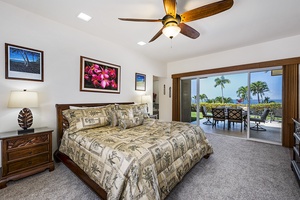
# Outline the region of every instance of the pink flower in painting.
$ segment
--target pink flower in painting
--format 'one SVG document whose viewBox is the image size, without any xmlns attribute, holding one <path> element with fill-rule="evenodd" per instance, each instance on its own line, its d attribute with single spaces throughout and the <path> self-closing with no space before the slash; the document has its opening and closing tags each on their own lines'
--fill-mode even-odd
<svg viewBox="0 0 300 200">
<path fill-rule="evenodd" d="M 110 81 L 107 79 L 103 79 L 100 84 L 102 88 L 106 88 L 107 87 L 110 85 Z"/>
<path fill-rule="evenodd" d="M 95 64 L 92 65 L 94 73 L 98 74 L 99 73 L 101 72 L 100 69 L 99 65 Z"/>
<path fill-rule="evenodd" d="M 97 88 L 114 89 L 114 90 L 118 88 L 118 85 L 116 81 L 117 75 L 116 69 L 106 66 L 93 63 L 87 63 L 84 70 L 84 76 L 85 84 L 89 85 L 86 87 Z"/>
<path fill-rule="evenodd" d="M 108 70 L 106 69 L 101 68 L 100 72 L 99 73 L 100 80 L 108 79 L 109 77 Z"/>
<path fill-rule="evenodd" d="M 86 66 L 85 69 L 85 73 L 89 73 L 90 67 L 91 66 Z"/>
<path fill-rule="evenodd" d="M 95 88 L 96 88 L 100 85 L 99 84 L 98 80 L 94 80 L 92 81 Z"/>
<path fill-rule="evenodd" d="M 111 87 L 113 88 L 117 88 L 118 86 L 114 79 L 112 80 L 111 81 Z"/>
<path fill-rule="evenodd" d="M 94 73 L 91 77 L 91 81 L 94 82 L 95 81 L 99 81 L 99 77 L 95 74 Z"/>
<path fill-rule="evenodd" d="M 85 73 L 84 78 L 85 80 L 89 81 L 90 78 L 87 73 L 86 75 Z"/>
<path fill-rule="evenodd" d="M 116 77 L 116 70 L 111 68 L 108 69 L 108 70 L 110 78 L 113 79 L 117 78 Z"/>
</svg>

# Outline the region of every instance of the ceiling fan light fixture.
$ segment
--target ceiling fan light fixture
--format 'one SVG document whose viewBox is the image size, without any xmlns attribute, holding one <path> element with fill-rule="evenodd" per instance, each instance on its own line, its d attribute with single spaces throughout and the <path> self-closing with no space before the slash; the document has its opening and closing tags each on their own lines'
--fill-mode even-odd
<svg viewBox="0 0 300 200">
<path fill-rule="evenodd" d="M 180 33 L 181 29 L 176 23 L 168 23 L 168 25 L 167 23 L 162 31 L 165 36 L 171 39 L 175 37 Z"/>
</svg>

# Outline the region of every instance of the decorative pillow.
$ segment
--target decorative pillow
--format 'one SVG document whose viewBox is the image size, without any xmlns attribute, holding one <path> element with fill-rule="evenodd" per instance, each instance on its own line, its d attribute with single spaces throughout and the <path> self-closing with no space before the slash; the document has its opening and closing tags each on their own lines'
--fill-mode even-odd
<svg viewBox="0 0 300 200">
<path fill-rule="evenodd" d="M 138 116 L 143 115 L 144 118 L 149 118 L 148 111 L 147 112 L 148 108 L 148 107 L 147 103 L 144 103 L 140 104 L 135 104 L 121 105 L 123 104 L 118 105 L 118 109 L 132 109 L 133 111 L 134 116 Z"/>
<path fill-rule="evenodd" d="M 127 109 L 123 108 L 125 109 L 120 109 L 116 110 L 116 113 L 118 120 L 123 119 L 132 119 L 134 118 L 133 111 L 131 108 L 125 108 Z"/>
<path fill-rule="evenodd" d="M 107 108 L 104 107 L 100 108 L 93 108 L 79 109 L 71 110 L 73 109 L 65 110 L 63 112 L 64 117 L 65 116 L 69 123 L 69 131 L 70 133 L 74 133 L 80 130 L 84 130 L 86 129 L 98 127 L 105 126 L 109 124 L 109 119 L 106 113 L 106 109 Z"/>
<path fill-rule="evenodd" d="M 136 117 L 129 119 L 120 119 L 119 123 L 119 127 L 122 129 L 126 129 L 138 126 L 143 124 L 144 120 L 143 116 L 139 116 L 141 117 Z"/>
<path fill-rule="evenodd" d="M 109 114 L 109 118 L 111 126 L 117 126 L 118 124 L 118 118 L 116 112 L 117 111 L 111 111 Z"/>
<path fill-rule="evenodd" d="M 149 118 L 148 109 L 148 104 L 146 103 L 142 103 L 144 104 L 136 104 L 135 106 L 134 115 L 136 116 L 143 115 L 144 118 Z"/>
<path fill-rule="evenodd" d="M 106 113 L 109 118 L 110 124 L 112 126 L 117 126 L 118 124 L 118 120 L 116 112 L 116 108 L 115 104 L 110 104 L 106 106 Z"/>
</svg>

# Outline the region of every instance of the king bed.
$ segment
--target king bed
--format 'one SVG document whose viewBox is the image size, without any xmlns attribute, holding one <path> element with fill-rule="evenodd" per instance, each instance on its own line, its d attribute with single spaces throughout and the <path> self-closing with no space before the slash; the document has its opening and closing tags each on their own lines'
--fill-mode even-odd
<svg viewBox="0 0 300 200">
<path fill-rule="evenodd" d="M 55 161 L 61 161 L 95 192 L 100 198 L 113 200 L 118 199 L 164 199 L 189 170 L 204 157 L 207 158 L 214 152 L 202 129 L 198 126 L 182 122 L 164 122 L 156 119 L 148 118 L 147 108 L 147 104 L 133 104 L 131 101 L 126 103 L 105 103 L 83 104 L 56 104 L 57 116 L 57 135 L 58 149 L 54 154 Z"/>
</svg>

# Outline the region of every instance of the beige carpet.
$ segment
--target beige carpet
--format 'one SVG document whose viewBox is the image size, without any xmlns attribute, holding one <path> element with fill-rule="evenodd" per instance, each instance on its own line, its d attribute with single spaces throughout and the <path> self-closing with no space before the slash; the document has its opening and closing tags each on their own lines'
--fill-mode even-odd
<svg viewBox="0 0 300 200">
<path fill-rule="evenodd" d="M 294 175 L 290 167 L 290 153 L 289 149 L 279 146 L 249 141 L 243 139 L 213 134 L 207 134 L 208 137 L 214 148 L 214 154 L 208 159 L 204 159 L 194 167 L 174 189 L 167 198 L 167 200 L 223 200 L 225 199 L 232 200 L 299 200 L 300 196 L 300 190 Z M 46 199 L 61 200 L 82 199 L 91 200 L 99 198 L 71 172 L 62 164 L 57 164 L 55 170 L 51 172 L 46 171 L 30 177 L 17 181 L 8 182 L 8 187 L 0 190 L 0 199 L 11 200 L 17 199 L 28 200 L 41 200 Z"/>
</svg>

